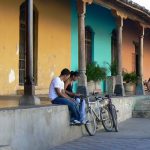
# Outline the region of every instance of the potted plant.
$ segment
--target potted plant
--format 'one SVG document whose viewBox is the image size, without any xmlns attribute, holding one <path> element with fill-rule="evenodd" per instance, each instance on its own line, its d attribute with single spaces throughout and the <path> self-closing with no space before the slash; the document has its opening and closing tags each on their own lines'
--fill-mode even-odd
<svg viewBox="0 0 150 150">
<path fill-rule="evenodd" d="M 99 84 L 101 80 L 102 80 L 106 79 L 107 71 L 108 70 L 104 67 L 100 67 L 97 63 L 98 62 L 93 62 L 89 64 L 87 64 L 86 71 L 87 78 L 88 84 L 88 89 L 90 93 L 94 91 L 99 89 L 100 90 Z"/>
<path fill-rule="evenodd" d="M 135 92 L 136 83 L 138 79 L 138 78 L 135 72 L 129 72 L 131 73 L 125 72 L 123 72 L 124 87 L 126 92 L 136 93 Z"/>
<path fill-rule="evenodd" d="M 116 76 L 117 75 L 117 71 L 118 65 L 116 60 L 115 60 L 110 63 L 112 64 L 107 63 L 109 71 L 110 71 L 111 75 L 112 76 Z"/>
</svg>

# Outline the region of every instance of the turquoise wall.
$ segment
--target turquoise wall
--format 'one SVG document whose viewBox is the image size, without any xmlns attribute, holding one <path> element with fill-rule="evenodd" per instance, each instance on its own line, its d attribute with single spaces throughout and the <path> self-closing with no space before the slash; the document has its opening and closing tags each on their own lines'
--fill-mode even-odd
<svg viewBox="0 0 150 150">
<path fill-rule="evenodd" d="M 115 27 L 115 18 L 114 18 L 109 10 L 99 6 L 100 5 L 96 5 L 92 4 L 94 5 L 88 5 L 87 8 L 86 16 L 85 21 L 86 27 L 87 25 L 89 26 L 93 29 L 94 33 L 94 57 L 93 55 L 94 61 L 97 61 L 102 66 L 104 61 L 111 62 L 111 33 L 112 31 Z"/>
<path fill-rule="evenodd" d="M 93 54 L 92 59 L 93 57 L 93 61 L 97 61 L 97 63 L 101 66 L 103 66 L 103 63 L 106 62 L 111 62 L 111 34 L 112 30 L 116 27 L 115 18 L 112 16 L 111 11 L 100 6 L 95 4 L 91 4 L 93 5 L 87 5 L 86 12 L 85 20 L 85 24 L 86 26 L 90 26 L 94 33 L 94 37 Z M 72 1 L 72 5 L 71 24 L 71 48 L 72 52 L 71 59 L 71 69 L 74 70 L 78 70 L 78 20 L 76 6 L 76 2 L 73 0 Z"/>
<path fill-rule="evenodd" d="M 78 20 L 77 11 L 76 4 L 75 0 L 72 0 L 71 5 L 71 52 L 72 50 L 71 55 L 71 69 L 74 70 L 78 70 Z"/>
</svg>

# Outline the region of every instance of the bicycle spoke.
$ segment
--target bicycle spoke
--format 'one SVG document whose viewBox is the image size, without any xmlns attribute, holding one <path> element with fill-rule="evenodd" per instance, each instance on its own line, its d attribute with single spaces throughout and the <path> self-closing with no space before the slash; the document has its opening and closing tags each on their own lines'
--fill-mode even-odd
<svg viewBox="0 0 150 150">
<path fill-rule="evenodd" d="M 108 109 L 104 108 L 106 109 L 102 108 L 101 111 L 101 116 L 102 124 L 105 130 L 108 131 L 112 131 L 113 125 L 111 116 Z"/>
<path fill-rule="evenodd" d="M 93 136 L 95 134 L 96 130 L 96 122 L 92 112 L 90 111 L 88 111 L 87 114 L 87 123 L 85 125 L 86 129 L 90 136 Z"/>
</svg>

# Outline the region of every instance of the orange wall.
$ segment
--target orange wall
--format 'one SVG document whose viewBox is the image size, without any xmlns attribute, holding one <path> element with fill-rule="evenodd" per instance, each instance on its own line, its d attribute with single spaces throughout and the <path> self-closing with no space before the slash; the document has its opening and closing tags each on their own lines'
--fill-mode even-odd
<svg viewBox="0 0 150 150">
<path fill-rule="evenodd" d="M 144 43 L 144 55 L 143 53 L 144 57 L 144 61 L 143 64 L 144 68 L 143 69 L 144 75 L 144 79 L 147 80 L 150 78 L 150 31 L 148 36 L 145 36 Z"/>
<path fill-rule="evenodd" d="M 134 71 L 134 67 L 133 64 L 135 63 L 133 55 L 134 52 L 135 54 L 135 47 L 133 43 L 133 41 L 139 42 L 138 35 L 138 24 L 133 21 L 127 20 L 124 21 L 123 32 L 123 54 L 122 59 L 123 57 L 123 69 L 127 70 L 129 72 Z M 144 80 L 149 78 L 150 76 L 149 62 L 150 56 L 150 33 L 148 38 L 148 36 L 145 36 L 144 43 L 144 57 L 143 68 L 144 66 L 143 74 Z"/>
<path fill-rule="evenodd" d="M 34 0 L 34 3 L 39 12 L 38 29 L 38 59 L 37 57 L 38 63 L 38 86 L 36 86 L 36 89 L 40 89 L 37 93 L 43 93 L 45 88 L 47 94 L 50 81 L 54 75 L 59 75 L 60 71 L 65 67 L 70 68 L 70 60 L 71 56 L 70 51 L 71 46 L 70 45 L 71 41 L 70 24 L 71 20 L 70 15 L 71 15 L 70 0 Z M 19 11 L 21 3 L 25 1 L 22 0 L 1 0 L 0 3 L 0 57 L 0 95 L 11 94 L 16 94 L 17 89 L 23 89 L 23 87 L 19 86 L 18 79 L 19 81 L 19 75 L 18 77 L 19 72 L 18 67 L 19 69 Z"/>
<path fill-rule="evenodd" d="M 134 41 L 138 41 L 137 31 L 135 26 L 134 23 L 133 23 L 128 20 L 126 21 L 125 19 L 123 29 L 123 57 L 122 55 L 123 61 L 123 69 L 127 70 L 129 72 L 134 71 L 133 68 L 134 70 L 133 65 L 133 55 L 131 54 L 135 53 L 135 48 L 133 42 Z"/>
</svg>

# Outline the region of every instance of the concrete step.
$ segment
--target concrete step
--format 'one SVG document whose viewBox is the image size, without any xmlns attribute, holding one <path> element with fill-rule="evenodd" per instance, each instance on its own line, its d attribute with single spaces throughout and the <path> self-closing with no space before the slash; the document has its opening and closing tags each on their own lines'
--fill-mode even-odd
<svg viewBox="0 0 150 150">
<path fill-rule="evenodd" d="M 134 107 L 134 111 L 150 111 L 150 100 L 139 100 L 141 101 L 137 101 Z"/>
<path fill-rule="evenodd" d="M 135 118 L 150 118 L 150 109 L 149 111 L 143 110 L 145 111 L 140 110 L 136 111 L 138 110 L 132 112 L 132 117 Z"/>
<path fill-rule="evenodd" d="M 0 145 L 0 150 L 11 150 L 11 147 L 6 145 Z"/>
</svg>

